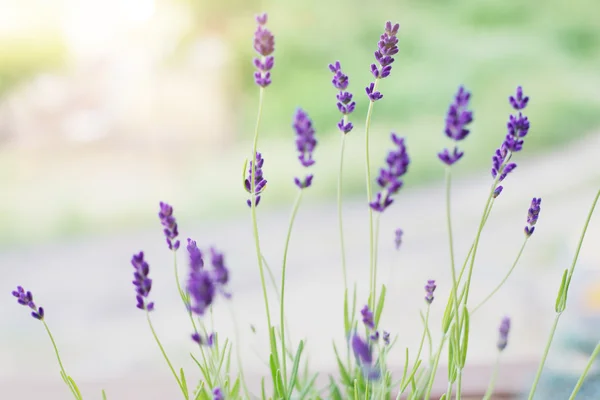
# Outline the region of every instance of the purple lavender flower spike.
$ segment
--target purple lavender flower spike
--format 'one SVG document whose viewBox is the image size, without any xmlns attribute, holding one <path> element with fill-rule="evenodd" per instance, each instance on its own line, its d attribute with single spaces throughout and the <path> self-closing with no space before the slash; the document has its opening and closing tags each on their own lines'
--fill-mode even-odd
<svg viewBox="0 0 600 400">
<path fill-rule="evenodd" d="M 369 204 L 374 211 L 382 212 L 394 202 L 390 195 L 396 194 L 403 184 L 401 178 L 407 171 L 410 161 L 403 138 L 399 137 L 392 131 L 391 138 L 396 148 L 388 153 L 386 160 L 387 168 L 382 168 L 378 177 L 377 182 L 381 189 L 377 194 L 375 200 Z"/>
<path fill-rule="evenodd" d="M 473 113 L 468 108 L 471 95 L 463 86 L 460 86 L 450 106 L 446 115 L 444 133 L 451 139 L 456 142 L 463 140 L 471 132 L 467 127 L 473 120 Z M 455 146 L 453 150 L 445 149 L 438 154 L 438 158 L 448 166 L 452 165 L 461 159 L 464 153 Z"/>
<path fill-rule="evenodd" d="M 228 269 L 225 265 L 224 260 L 224 254 L 211 247 L 210 249 L 211 257 L 211 263 L 213 267 L 213 272 L 214 280 L 217 284 L 222 285 L 226 285 L 229 280 L 229 273 Z"/>
<path fill-rule="evenodd" d="M 255 206 L 258 206 L 261 198 L 260 194 L 263 192 L 266 187 L 267 181 L 264 177 L 262 168 L 264 164 L 264 160 L 260 152 L 256 152 L 256 163 L 257 167 L 254 172 L 255 176 Z M 253 161 L 250 161 L 249 164 L 248 175 L 244 182 L 245 188 L 248 193 L 252 193 L 252 189 L 251 184 L 253 165 Z M 247 201 L 248 206 L 251 207 L 251 201 L 249 198 Z"/>
<path fill-rule="evenodd" d="M 32 294 L 30 291 L 26 291 L 22 286 L 17 286 L 17 289 L 14 291 L 12 291 L 12 295 L 17 298 L 17 302 L 22 305 L 28 307 L 32 310 L 31 315 L 34 318 L 38 320 L 43 320 L 45 315 L 43 307 L 37 307 L 34 302 Z"/>
<path fill-rule="evenodd" d="M 163 231 L 165 235 L 168 246 L 170 250 L 177 250 L 181 244 L 179 240 L 172 241 L 178 237 L 178 228 L 176 220 L 173 216 L 173 207 L 168 204 L 164 202 L 160 202 L 160 209 L 158 215 L 162 225 L 164 227 Z"/>
<path fill-rule="evenodd" d="M 267 14 L 265 13 L 256 17 L 258 25 L 254 35 L 254 48 L 260 56 L 253 59 L 254 66 L 257 70 L 254 74 L 255 83 L 259 86 L 265 88 L 271 84 L 271 74 L 270 72 L 274 65 L 274 58 L 272 55 L 275 46 L 273 33 L 265 27 L 267 20 Z"/>
<path fill-rule="evenodd" d="M 384 344 L 389 346 L 390 342 L 390 333 L 386 331 L 384 331 L 383 334 L 383 338 Z"/>
<path fill-rule="evenodd" d="M 317 143 L 315 136 L 315 131 L 313 127 L 312 122 L 308 115 L 302 109 L 298 109 L 295 114 L 292 126 L 296 134 L 296 146 L 299 153 L 298 157 L 301 164 L 305 167 L 311 167 L 315 162 L 313 158 L 313 153 Z M 298 178 L 294 179 L 296 185 L 301 189 L 309 187 L 312 182 L 313 176 L 309 175 L 302 180 Z"/>
<path fill-rule="evenodd" d="M 189 255 L 190 268 L 194 271 L 198 271 L 202 269 L 204 265 L 203 256 L 202 252 L 200 250 L 197 246 L 196 241 L 189 238 L 187 240 L 188 243 L 187 248 Z"/>
<path fill-rule="evenodd" d="M 503 191 L 503 187 L 504 186 L 500 185 L 494 190 L 493 197 L 493 198 L 497 198 L 501 193 Z"/>
<path fill-rule="evenodd" d="M 134 278 L 133 283 L 136 288 L 136 292 L 137 308 L 143 310 L 152 311 L 154 308 L 154 302 L 147 302 L 147 299 L 152 287 L 152 280 L 148 277 L 149 273 L 149 265 L 144 259 L 144 252 L 140 252 L 133 255 L 131 262 L 134 268 Z"/>
<path fill-rule="evenodd" d="M 215 283 L 209 271 L 203 269 L 199 271 L 191 271 L 188 281 L 187 289 L 190 295 L 192 301 L 190 307 L 191 311 L 199 315 L 204 315 L 206 309 L 212 305 L 216 291 Z"/>
<path fill-rule="evenodd" d="M 398 54 L 398 46 L 397 48 L 398 40 L 397 35 L 399 28 L 399 24 L 392 25 L 391 21 L 387 21 L 385 27 L 385 32 L 382 34 L 378 43 L 378 48 L 374 55 L 376 60 L 379 65 L 373 64 L 371 66 L 371 72 L 376 79 L 382 79 L 387 77 L 390 75 L 392 67 L 391 65 L 394 61 L 393 55 Z"/>
<path fill-rule="evenodd" d="M 399 249 L 402 243 L 403 230 L 399 228 L 395 230 L 395 241 L 394 239 L 396 250 L 400 250 Z"/>
<path fill-rule="evenodd" d="M 532 235 L 535 229 L 535 225 L 537 222 L 541 208 L 541 198 L 533 198 L 530 207 L 528 211 L 527 222 L 528 226 L 524 228 L 525 233 L 528 237 Z"/>
<path fill-rule="evenodd" d="M 211 348 L 214 343 L 214 332 L 209 335 L 205 337 L 203 337 L 200 333 L 196 332 L 191 335 L 192 340 L 196 343 L 201 346 L 204 345 Z"/>
<path fill-rule="evenodd" d="M 339 92 L 336 97 L 338 101 L 337 104 L 338 110 L 343 114 L 344 118 L 341 119 L 337 126 L 340 131 L 345 134 L 349 133 L 353 129 L 353 125 L 351 122 L 347 122 L 347 115 L 351 114 L 354 111 L 356 103 L 352 100 L 353 96 L 350 92 L 346 91 L 349 83 L 349 77 L 342 72 L 340 61 L 337 61 L 333 64 L 329 64 L 329 68 L 334 74 L 332 81 L 334 87 L 339 90 Z"/>
<path fill-rule="evenodd" d="M 529 96 L 524 96 L 523 91 L 521 86 L 518 86 L 516 90 L 516 94 L 515 96 L 511 96 L 509 97 L 509 101 L 512 107 L 517 111 L 523 109 L 527 106 L 529 100 Z"/>
<path fill-rule="evenodd" d="M 427 283 L 424 288 L 426 293 L 425 299 L 428 304 L 432 303 L 434 299 L 434 292 L 437 287 L 435 283 L 435 280 L 428 280 Z"/>
<path fill-rule="evenodd" d="M 351 340 L 352 349 L 357 360 L 357 364 L 360 365 L 361 369 L 366 376 L 370 380 L 376 380 L 380 378 L 380 370 L 373 365 L 373 356 L 371 346 L 358 335 L 359 334 L 354 333 Z"/>
<path fill-rule="evenodd" d="M 456 145 L 451 153 L 449 149 L 444 148 L 442 152 L 438 153 L 438 158 L 447 165 L 450 166 L 457 162 L 457 161 L 461 159 L 464 154 L 464 152 L 460 151 Z"/>
<path fill-rule="evenodd" d="M 368 305 L 365 305 L 361 311 L 362 319 L 362 320 L 366 327 L 367 327 L 372 330 L 375 328 L 373 312 L 369 309 Z"/>
<path fill-rule="evenodd" d="M 375 87 L 374 83 L 370 83 L 370 85 L 369 86 L 365 88 L 366 93 L 370 100 L 374 102 L 379 100 L 383 98 L 383 96 L 380 92 L 376 91 L 375 92 Z"/>
<path fill-rule="evenodd" d="M 221 389 L 219 388 L 215 388 L 213 391 L 213 400 L 224 400 L 225 398 L 223 394 Z"/>
<path fill-rule="evenodd" d="M 511 323 L 511 321 L 509 317 L 504 317 L 501 322 L 500 326 L 499 327 L 499 338 L 498 340 L 497 347 L 499 351 L 503 351 L 506 347 L 508 343 L 508 339 Z"/>
</svg>

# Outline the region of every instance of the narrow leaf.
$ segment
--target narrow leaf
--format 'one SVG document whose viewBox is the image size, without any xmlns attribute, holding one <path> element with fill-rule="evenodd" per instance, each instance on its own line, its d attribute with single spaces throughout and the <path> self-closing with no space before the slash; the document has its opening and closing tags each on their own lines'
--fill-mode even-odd
<svg viewBox="0 0 600 400">
<path fill-rule="evenodd" d="M 293 390 L 297 377 L 299 365 L 300 360 L 303 349 L 304 343 L 302 340 L 300 340 L 298 348 L 293 364 L 292 372 L 291 373 L 289 385 L 289 389 L 287 394 L 287 398 L 291 398 L 291 396 L 293 392 Z"/>
<path fill-rule="evenodd" d="M 346 387 L 351 388 L 353 384 L 350 375 L 344 366 L 342 361 L 341 360 L 336 346 L 334 342 L 333 345 L 336 358 L 340 372 L 341 378 L 343 383 Z"/>
<path fill-rule="evenodd" d="M 386 292 L 386 286 L 382 285 L 381 293 L 377 304 L 374 317 L 375 327 L 378 327 L 379 321 L 384 307 Z"/>
</svg>

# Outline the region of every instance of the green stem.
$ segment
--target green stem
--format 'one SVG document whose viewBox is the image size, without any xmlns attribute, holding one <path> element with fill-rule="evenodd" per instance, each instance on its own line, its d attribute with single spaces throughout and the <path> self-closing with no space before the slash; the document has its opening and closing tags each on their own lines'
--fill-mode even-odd
<svg viewBox="0 0 600 400">
<path fill-rule="evenodd" d="M 374 101 L 370 101 L 367 113 L 365 128 L 365 141 L 366 163 L 366 176 L 368 208 L 369 208 L 369 234 L 370 276 L 370 298 L 371 302 L 370 307 L 374 310 L 375 304 L 375 282 L 373 260 L 374 262 L 374 243 L 373 220 L 373 211 L 370 206 L 372 199 L 371 178 L 370 161 L 369 138 L 369 134 L 372 116 Z M 375 78 L 374 87 L 373 91 L 375 91 L 379 82 L 379 78 Z"/>
<path fill-rule="evenodd" d="M 426 313 L 424 326 L 423 333 L 421 338 L 419 347 L 415 361 L 415 364 L 413 368 L 413 372 L 416 367 L 417 363 L 419 360 L 421 356 L 422 350 L 424 346 L 425 339 L 427 335 L 428 330 L 428 326 L 430 311 L 430 306 L 428 303 Z"/>
<path fill-rule="evenodd" d="M 303 194 L 303 190 L 300 189 L 293 206 L 285 242 L 282 267 L 281 284 L 280 313 L 281 348 L 283 367 L 283 373 L 284 393 L 287 393 L 287 359 L 286 355 L 287 353 L 285 337 L 285 309 L 284 304 L 285 300 L 285 282 L 287 262 L 287 257 L 292 229 Z"/>
<path fill-rule="evenodd" d="M 425 394 L 424 399 L 429 400 L 431 395 L 431 392 L 433 385 L 439 362 L 445 341 L 447 337 L 445 334 L 440 342 L 440 345 L 437 351 L 433 364 L 430 369 L 430 375 Z"/>
<path fill-rule="evenodd" d="M 253 143 L 251 175 L 251 212 L 253 229 L 253 233 L 258 264 L 264 301 L 267 319 L 268 328 L 266 332 L 269 333 L 269 337 L 271 337 L 270 333 L 272 324 L 271 323 L 269 304 L 262 258 L 256 213 L 256 195 L 255 191 L 256 187 L 255 177 L 256 171 L 256 156 L 259 130 L 264 100 L 264 88 L 261 86 L 259 93 L 259 103 L 255 127 Z M 271 348 L 277 345 L 272 343 L 271 343 Z"/>
<path fill-rule="evenodd" d="M 500 354 L 501 354 L 499 351 L 498 353 L 490 381 L 485 395 L 483 399 L 481 400 L 490 400 L 492 395 L 494 391 L 496 381 L 499 368 Z"/>
<path fill-rule="evenodd" d="M 562 313 L 557 313 L 551 330 L 550 335 L 548 340 L 541 360 L 534 380 L 533 384 L 528 397 L 528 400 L 532 400 L 533 398 L 539 381 L 551 346 L 557 327 L 561 314 Z"/>
<path fill-rule="evenodd" d="M 379 230 L 381 213 L 378 213 L 375 222 L 374 236 L 373 255 L 373 261 L 372 259 L 373 267 L 373 288 L 372 295 L 374 299 L 373 303 L 373 307 L 372 309 L 375 313 L 375 307 L 377 303 L 377 298 L 376 294 L 377 288 L 377 261 L 378 248 Z"/>
<path fill-rule="evenodd" d="M 341 134 L 340 157 L 338 176 L 337 195 L 338 220 L 340 240 L 341 259 L 345 294 L 348 288 L 347 283 L 346 255 L 345 248 L 342 211 L 342 198 L 343 193 L 342 189 L 345 143 L 346 134 L 342 132 Z M 344 124 L 347 124 L 347 116 L 344 114 Z"/>
<path fill-rule="evenodd" d="M 55 353 L 63 378 L 71 391 L 73 395 L 76 399 L 81 399 L 77 392 L 70 383 L 67 379 L 68 375 L 67 374 L 62 363 L 56 343 L 47 324 L 44 319 L 41 319 L 45 329 L 50 339 L 55 352 Z"/>
<path fill-rule="evenodd" d="M 458 328 L 459 325 L 459 308 L 458 303 L 459 301 L 457 293 L 458 282 L 456 276 L 454 251 L 453 236 L 451 218 L 451 170 L 449 166 L 446 169 L 446 212 L 450 254 L 451 264 L 452 286 L 452 293 L 454 301 L 454 309 L 455 323 Z M 460 400 L 461 396 L 461 391 L 460 393 L 462 375 L 459 366 L 458 368 L 456 400 Z M 450 389 L 447 398 L 450 398 L 452 394 L 452 385 L 450 385 Z M 460 352 L 460 348 L 458 348 L 454 351 Z M 483 219 L 484 221 L 486 212 L 484 210 L 484 215 Z M 485 206 L 487 211 L 489 204 Z"/>
<path fill-rule="evenodd" d="M 600 341 L 596 346 L 588 361 L 588 362 L 573 391 L 568 400 L 574 400 L 582 386 L 587 375 L 589 371 L 595 360 L 600 352 Z"/>
<path fill-rule="evenodd" d="M 503 286 L 510 276 L 515 268 L 523 252 L 529 237 L 530 236 L 526 236 L 524 241 L 512 266 L 502 280 L 494 289 L 491 293 L 487 296 L 475 307 L 470 312 L 470 317 L 497 293 L 499 289 Z"/>
<path fill-rule="evenodd" d="M 189 399 L 189 394 L 185 391 L 179 378 L 168 357 L 155 331 L 150 318 L 148 311 L 146 309 L 146 315 L 148 324 L 151 330 L 153 336 L 156 342 L 159 347 L 161 352 L 171 371 L 181 390 L 184 395 L 184 398 L 187 400 Z"/>
</svg>

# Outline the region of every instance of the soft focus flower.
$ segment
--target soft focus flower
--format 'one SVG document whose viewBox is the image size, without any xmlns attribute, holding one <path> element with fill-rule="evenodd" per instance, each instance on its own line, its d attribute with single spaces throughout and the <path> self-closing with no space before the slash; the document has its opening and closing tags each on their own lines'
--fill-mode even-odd
<svg viewBox="0 0 600 400">
<path fill-rule="evenodd" d="M 390 333 L 385 331 L 383 333 L 383 340 L 385 345 L 389 345 L 390 343 Z"/>
<path fill-rule="evenodd" d="M 187 290 L 190 295 L 190 310 L 199 315 L 203 315 L 207 308 L 213 304 L 217 291 L 223 294 L 227 299 L 231 295 L 224 290 L 229 280 L 229 273 L 228 269 L 225 265 L 223 253 L 219 252 L 214 248 L 210 248 L 212 270 L 204 269 L 204 263 L 201 259 L 201 253 L 193 240 L 189 239 L 188 251 L 190 252 L 190 272 L 187 285 Z M 199 341 L 200 337 L 193 337 L 194 341 Z M 200 256 L 200 262 L 193 262 Z"/>
<path fill-rule="evenodd" d="M 149 273 L 149 265 L 144 259 L 144 252 L 139 252 L 138 254 L 134 254 L 131 261 L 134 268 L 134 278 L 133 283 L 136 288 L 136 292 L 137 308 L 143 310 L 152 311 L 154 308 L 154 302 L 147 302 L 147 299 L 152 287 L 152 280 L 148 277 Z"/>
<path fill-rule="evenodd" d="M 254 189 L 256 197 L 255 200 L 255 206 L 258 206 L 261 198 L 260 194 L 263 192 L 266 186 L 267 182 L 263 175 L 262 166 L 263 168 L 264 160 L 261 153 L 256 152 L 256 163 L 257 167 L 254 172 L 255 176 L 255 185 Z M 248 177 L 244 180 L 245 188 L 248 193 L 252 193 L 251 181 L 252 177 L 253 165 L 253 161 L 249 161 Z M 247 201 L 248 206 L 251 207 L 251 201 L 249 198 Z"/>
<path fill-rule="evenodd" d="M 329 64 L 329 68 L 334 75 L 332 81 L 334 87 L 339 90 L 339 92 L 336 97 L 338 101 L 337 104 L 338 109 L 344 116 L 338 124 L 338 129 L 345 134 L 349 133 L 353 128 L 353 124 L 347 120 L 347 116 L 354 111 L 356 103 L 352 100 L 353 96 L 350 92 L 346 91 L 349 83 L 348 76 L 343 73 L 341 69 L 341 65 L 339 61 L 337 61 L 333 64 Z"/>
<path fill-rule="evenodd" d="M 446 116 L 444 133 L 451 139 L 456 142 L 463 140 L 470 132 L 467 127 L 473 120 L 473 113 L 468 109 L 471 93 L 466 90 L 463 86 L 460 86 L 452 104 L 450 105 Z M 456 145 L 453 150 L 445 149 L 437 155 L 441 161 L 450 166 L 457 162 L 464 154 Z"/>
<path fill-rule="evenodd" d="M 298 109 L 294 117 L 293 124 L 293 128 L 296 134 L 296 146 L 299 153 L 298 157 L 301 164 L 305 167 L 312 166 L 315 162 L 313 158 L 313 153 L 317 143 L 315 136 L 315 131 L 313 127 L 312 122 L 308 115 L 302 109 Z M 296 177 L 294 180 L 295 184 L 301 189 L 311 186 L 313 175 L 308 175 L 302 180 Z"/>
<path fill-rule="evenodd" d="M 528 237 L 532 235 L 535 229 L 535 225 L 537 222 L 541 208 L 541 198 L 533 198 L 530 207 L 528 211 L 527 222 L 528 226 L 524 228 L 525 233 Z"/>
<path fill-rule="evenodd" d="M 492 158 L 492 177 L 501 181 L 517 166 L 515 162 L 509 162 L 512 154 L 522 150 L 524 141 L 523 139 L 528 133 L 530 126 L 528 118 L 522 114 L 520 110 L 524 109 L 528 103 L 530 97 L 524 96 L 522 87 L 517 87 L 515 96 L 509 96 L 509 102 L 514 109 L 519 111 L 518 115 L 510 115 L 507 124 L 507 134 L 502 144 L 495 152 Z"/>
<path fill-rule="evenodd" d="M 203 268 L 204 264 L 203 258 L 203 254 L 197 246 L 196 242 L 188 237 L 187 241 L 188 243 L 187 248 L 189 255 L 189 261 L 191 270 L 198 271 Z"/>
<path fill-rule="evenodd" d="M 501 322 L 500 326 L 499 327 L 499 336 L 497 346 L 497 348 L 501 351 L 505 349 L 508 343 L 508 337 L 510 329 L 511 322 L 509 317 L 504 317 Z"/>
<path fill-rule="evenodd" d="M 351 345 L 355 356 L 363 372 L 369 380 L 374 380 L 380 378 L 380 373 L 379 368 L 375 368 L 373 364 L 373 357 L 372 350 L 371 346 L 358 335 L 359 334 L 354 333 L 351 340 Z"/>
<path fill-rule="evenodd" d="M 428 280 L 427 283 L 424 288 L 426 293 L 425 299 L 428 304 L 432 303 L 434 299 L 434 292 L 437 287 L 435 283 L 435 280 Z"/>
<path fill-rule="evenodd" d="M 254 48 L 261 57 L 254 58 L 253 62 L 257 70 L 254 74 L 255 83 L 259 86 L 266 87 L 271 84 L 271 77 L 270 72 L 274 65 L 274 57 L 271 55 L 274 51 L 274 35 L 265 26 L 267 22 L 267 14 L 265 13 L 256 17 L 258 25 L 254 35 Z"/>
<path fill-rule="evenodd" d="M 493 193 L 493 198 L 497 198 L 501 193 L 503 191 L 503 187 L 502 185 L 498 185 L 500 186 L 496 187 Z"/>
<path fill-rule="evenodd" d="M 223 400 L 225 399 L 221 389 L 219 388 L 215 388 L 213 391 L 213 400 Z"/>
<path fill-rule="evenodd" d="M 33 297 L 31 292 L 26 290 L 21 286 L 17 286 L 17 289 L 14 291 L 12 291 L 12 295 L 17 298 L 17 302 L 22 305 L 28 307 L 32 310 L 31 314 L 33 318 L 40 320 L 44 320 L 44 311 L 43 307 L 37 307 L 33 301 Z"/>
<path fill-rule="evenodd" d="M 361 311 L 362 319 L 362 320 L 366 327 L 367 327 L 371 330 L 375 328 L 374 321 L 373 312 L 369 309 L 368 305 L 365 305 Z"/>
<path fill-rule="evenodd" d="M 208 307 L 212 305 L 216 291 L 216 286 L 212 276 L 208 270 L 202 269 L 198 271 L 191 271 L 188 281 L 187 289 L 191 298 L 190 310 L 199 315 L 203 315 Z"/>
<path fill-rule="evenodd" d="M 177 250 L 180 245 L 180 240 L 172 241 L 178 237 L 178 228 L 176 220 L 173 216 L 173 207 L 168 204 L 164 202 L 160 202 L 160 208 L 158 216 L 159 216 L 162 226 L 163 224 L 164 229 L 163 231 L 166 237 L 166 241 L 170 250 Z"/>
<path fill-rule="evenodd" d="M 394 239 L 396 249 L 399 250 L 400 246 L 401 246 L 403 233 L 402 229 L 399 228 L 395 230 L 395 241 Z"/>
<path fill-rule="evenodd" d="M 200 333 L 196 332 L 191 335 L 192 340 L 198 344 L 199 345 L 206 345 L 207 347 L 211 347 L 214 343 L 214 333 L 212 333 L 205 337 L 200 334 Z"/>
<path fill-rule="evenodd" d="M 391 136 L 392 141 L 397 149 L 390 151 L 386 159 L 387 168 L 382 168 L 378 177 L 377 182 L 381 189 L 380 193 L 377 193 L 376 198 L 370 205 L 372 209 L 379 212 L 383 212 L 393 201 L 391 195 L 395 194 L 403 185 L 401 178 L 407 171 L 410 160 L 404 142 L 404 138 L 400 138 L 393 132 Z"/>
</svg>

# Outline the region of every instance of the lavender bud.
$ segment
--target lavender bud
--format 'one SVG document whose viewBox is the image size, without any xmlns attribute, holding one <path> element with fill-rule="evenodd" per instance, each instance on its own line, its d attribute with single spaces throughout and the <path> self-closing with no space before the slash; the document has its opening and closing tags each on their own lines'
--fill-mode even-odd
<svg viewBox="0 0 600 400">
<path fill-rule="evenodd" d="M 385 31 L 381 36 L 378 42 L 378 48 L 374 54 L 376 60 L 379 65 L 373 64 L 371 66 L 371 72 L 376 79 L 382 79 L 387 77 L 390 75 L 392 67 L 391 65 L 394 61 L 393 55 L 398 54 L 398 46 L 397 48 L 398 40 L 397 35 L 399 28 L 399 24 L 392 24 L 389 20 L 385 26 Z"/>
<path fill-rule="evenodd" d="M 465 153 L 461 151 L 455 146 L 452 152 L 445 148 L 442 152 L 438 153 L 438 158 L 447 165 L 450 166 L 457 162 L 457 161 L 461 159 L 464 154 Z"/>
<path fill-rule="evenodd" d="M 515 110 L 519 110 L 524 109 L 527 105 L 530 97 L 524 96 L 523 91 L 521 86 L 518 86 L 516 90 L 516 94 L 515 96 L 511 96 L 509 97 L 509 101 L 511 105 Z"/>
<path fill-rule="evenodd" d="M 428 280 L 427 283 L 424 288 L 426 293 L 425 299 L 428 304 L 432 303 L 434 299 L 434 295 L 433 297 L 434 292 L 437 287 L 435 283 L 435 280 Z"/>
<path fill-rule="evenodd" d="M 367 327 L 372 330 L 375 328 L 373 312 L 369 309 L 368 305 L 365 305 L 361 311 L 362 319 L 362 320 L 366 327 Z"/>
<path fill-rule="evenodd" d="M 134 268 L 134 280 L 132 282 L 136 289 L 136 297 L 137 303 L 136 307 L 142 310 L 152 311 L 154 308 L 154 302 L 147 302 L 147 299 L 152 287 L 152 280 L 148 277 L 149 273 L 149 265 L 144 259 L 144 252 L 140 252 L 133 255 L 131 262 Z"/>
<path fill-rule="evenodd" d="M 510 329 L 511 323 L 510 318 L 508 317 L 504 317 L 501 322 L 501 323 L 499 327 L 499 337 L 497 345 L 497 347 L 499 351 L 503 351 L 506 347 L 508 343 L 508 337 Z"/>
<path fill-rule="evenodd" d="M 158 215 L 162 225 L 164 227 L 163 231 L 166 237 L 166 241 L 170 250 L 177 250 L 180 245 L 180 240 L 173 241 L 173 239 L 176 239 L 178 235 L 178 228 L 176 220 L 173 216 L 173 207 L 166 203 L 160 202 L 159 206 L 160 206 L 159 214 Z"/>
<path fill-rule="evenodd" d="M 260 152 L 256 152 L 256 164 L 257 166 L 254 170 L 254 177 L 255 185 L 254 189 L 256 197 L 255 206 L 258 206 L 261 197 L 260 195 L 266 187 L 267 181 L 264 177 L 262 168 L 264 163 L 264 160 Z M 244 183 L 245 188 L 248 193 L 252 193 L 252 185 L 251 185 L 253 166 L 253 161 L 250 161 L 249 164 L 248 175 Z M 251 201 L 249 198 L 247 201 L 248 206 L 251 207 Z"/>
<path fill-rule="evenodd" d="M 346 92 L 349 82 L 348 76 L 343 73 L 341 69 L 341 63 L 337 61 L 333 64 L 329 64 L 329 68 L 334 74 L 332 81 L 334 87 L 339 90 L 339 92 L 336 97 L 338 101 L 337 104 L 338 110 L 345 116 L 353 112 L 355 108 L 355 102 L 352 101 L 353 96 L 350 92 Z M 353 124 L 350 122 L 346 122 L 346 118 L 342 118 L 338 124 L 338 129 L 345 134 L 350 132 L 353 128 Z"/>
<path fill-rule="evenodd" d="M 455 141 L 462 140 L 471 132 L 465 127 L 473 121 L 473 115 L 472 111 L 468 110 L 469 102 L 471 95 L 463 86 L 460 86 L 452 104 L 450 105 L 446 116 L 444 133 L 451 139 Z"/>
<path fill-rule="evenodd" d="M 541 198 L 533 198 L 530 207 L 528 211 L 527 222 L 528 226 L 524 228 L 525 233 L 528 237 L 532 235 L 535 229 L 535 225 L 537 222 L 541 208 Z"/>
<path fill-rule="evenodd" d="M 38 320 L 43 320 L 45 315 L 43 307 L 37 307 L 33 301 L 33 297 L 31 292 L 26 290 L 21 286 L 17 286 L 17 289 L 14 291 L 12 291 L 12 295 L 17 298 L 17 302 L 22 305 L 28 307 L 32 310 L 31 315 L 34 318 Z"/>
<path fill-rule="evenodd" d="M 375 90 L 375 85 L 374 83 L 370 83 L 370 85 L 365 88 L 366 93 L 370 100 L 374 102 L 379 100 L 383 98 L 383 96 L 380 92 L 376 91 Z"/>
<path fill-rule="evenodd" d="M 385 331 L 383 333 L 383 338 L 384 344 L 389 346 L 390 344 L 390 333 Z"/>
<path fill-rule="evenodd" d="M 393 202 L 391 195 L 396 193 L 403 185 L 401 178 L 407 171 L 410 160 L 404 142 L 404 138 L 400 138 L 392 131 L 391 138 L 396 148 L 388 153 L 386 160 L 387 168 L 382 168 L 376 181 L 382 190 L 376 195 L 376 199 L 370 203 L 370 207 L 375 211 L 382 212 Z"/>
<path fill-rule="evenodd" d="M 256 17 L 258 25 L 254 35 L 254 48 L 260 57 L 255 58 L 253 61 L 257 70 L 254 74 L 255 83 L 259 86 L 264 88 L 271 84 L 270 71 L 274 65 L 274 57 L 271 55 L 274 51 L 274 37 L 270 30 L 265 27 L 268 18 L 266 13 L 265 13 Z"/>
<path fill-rule="evenodd" d="M 403 233 L 402 229 L 399 228 L 395 230 L 395 241 L 394 239 L 396 250 L 399 250 L 400 246 L 401 246 Z"/>
<path fill-rule="evenodd" d="M 500 185 L 494 190 L 493 194 L 493 198 L 497 198 L 501 193 L 503 189 L 503 187 L 504 186 Z"/>
<path fill-rule="evenodd" d="M 213 400 L 224 400 L 225 398 L 220 388 L 215 388 L 213 391 Z"/>
<path fill-rule="evenodd" d="M 188 242 L 187 249 L 189 254 L 189 258 L 190 268 L 195 271 L 198 271 L 203 268 L 204 264 L 203 258 L 203 254 L 197 246 L 196 242 L 188 237 L 187 242 Z"/>
</svg>

